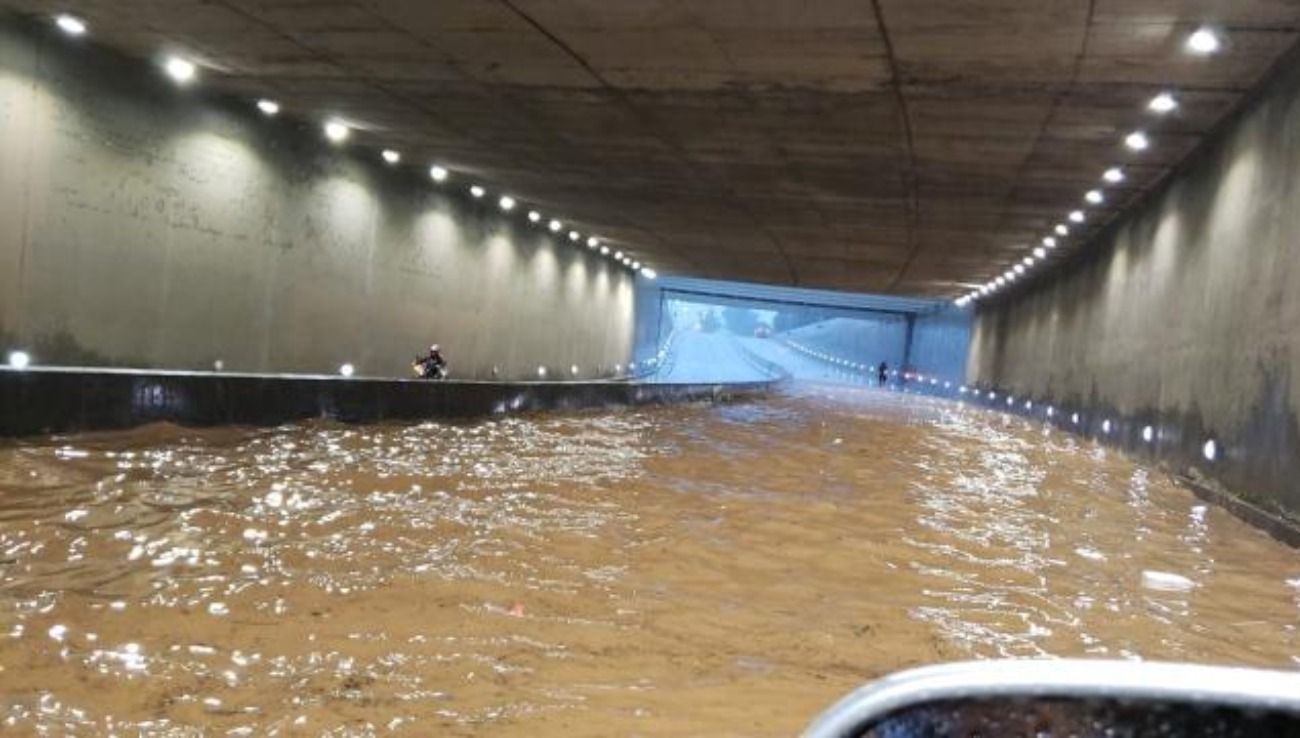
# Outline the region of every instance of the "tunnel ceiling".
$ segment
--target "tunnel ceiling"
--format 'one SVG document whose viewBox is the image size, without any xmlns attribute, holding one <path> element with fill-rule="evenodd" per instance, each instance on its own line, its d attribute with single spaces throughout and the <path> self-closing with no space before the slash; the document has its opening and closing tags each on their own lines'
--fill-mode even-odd
<svg viewBox="0 0 1300 738">
<path fill-rule="evenodd" d="M 950 297 L 994 276 L 1022 257 L 1094 187 L 1107 166 L 1123 164 L 1129 176 L 1061 249 L 1076 248 L 1079 241 L 1182 160 L 1295 41 L 1300 5 L 1292 0 L 305 0 L 70 0 L 57 8 L 84 16 L 94 39 L 144 59 L 172 49 L 201 63 L 203 86 L 280 100 L 286 114 L 314 120 L 336 113 L 358 127 L 354 145 L 400 148 L 409 162 L 441 162 L 454 173 L 444 187 L 479 182 L 621 245 L 662 272 L 780 284 Z M 1227 46 L 1216 56 L 1195 56 L 1184 49 L 1187 35 L 1206 22 L 1222 30 Z M 1159 121 L 1144 108 L 1163 89 L 1176 90 L 1182 107 Z M 1149 130 L 1152 147 L 1139 155 L 1127 151 L 1121 141 L 1135 127 Z M 0 5 L 37 16 L 54 10 L 47 0 L 0 0 Z"/>
</svg>

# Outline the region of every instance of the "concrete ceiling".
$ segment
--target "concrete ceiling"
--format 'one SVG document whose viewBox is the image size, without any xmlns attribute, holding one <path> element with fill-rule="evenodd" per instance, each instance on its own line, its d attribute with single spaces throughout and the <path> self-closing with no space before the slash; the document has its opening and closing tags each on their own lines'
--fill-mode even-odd
<svg viewBox="0 0 1300 738">
<path fill-rule="evenodd" d="M 471 179 L 617 243 L 664 273 L 912 295 L 954 296 L 1004 271 L 1075 207 L 1108 165 L 1125 164 L 1129 178 L 1087 224 L 1095 229 L 1185 157 L 1296 40 L 1300 0 L 69 0 L 58 7 L 85 17 L 96 40 L 145 58 L 167 48 L 189 54 L 204 65 L 204 85 L 281 100 L 287 113 L 315 118 L 337 113 L 357 125 L 359 143 L 402 149 L 408 161 L 444 163 L 464 187 Z M 1228 45 L 1222 54 L 1201 58 L 1184 52 L 1184 39 L 1204 22 L 1223 29 Z M 1147 99 L 1164 87 L 1178 90 L 1183 107 L 1159 121 L 1144 110 Z M 1154 145 L 1140 156 L 1126 151 L 1120 141 L 1135 126 L 1149 129 Z M 36 15 L 52 12 L 47 0 L 0 0 L 0 5 Z"/>
</svg>

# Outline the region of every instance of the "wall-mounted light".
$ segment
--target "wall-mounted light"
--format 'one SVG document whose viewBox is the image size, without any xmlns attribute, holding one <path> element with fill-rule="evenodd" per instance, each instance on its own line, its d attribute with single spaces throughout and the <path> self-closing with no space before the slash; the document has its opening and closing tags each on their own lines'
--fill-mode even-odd
<svg viewBox="0 0 1300 738">
<path fill-rule="evenodd" d="M 1147 107 L 1152 112 L 1163 115 L 1171 112 L 1178 108 L 1178 104 L 1177 100 L 1171 92 L 1161 92 L 1150 100 Z"/>
<path fill-rule="evenodd" d="M 1214 30 L 1207 27 L 1203 27 L 1198 29 L 1189 36 L 1186 43 L 1186 47 L 1189 52 L 1199 55 L 1208 55 L 1216 53 L 1222 48 L 1222 41 L 1219 35 Z"/>
<path fill-rule="evenodd" d="M 81 18 L 68 14 L 60 14 L 55 17 L 55 22 L 59 29 L 69 36 L 78 37 L 84 35 L 87 31 L 87 25 Z"/>
<path fill-rule="evenodd" d="M 324 123 L 324 132 L 327 139 L 334 143 L 341 143 L 349 138 L 351 130 L 343 121 L 331 120 Z"/>
<path fill-rule="evenodd" d="M 1125 137 L 1125 145 L 1129 148 L 1135 151 L 1144 151 L 1150 147 L 1150 141 L 1144 131 L 1134 131 Z"/>
<path fill-rule="evenodd" d="M 164 61 L 163 68 L 169 77 L 179 84 L 187 84 L 193 81 L 197 75 L 197 68 L 194 63 L 179 57 L 173 56 L 168 58 Z"/>
<path fill-rule="evenodd" d="M 538 366 L 537 371 L 537 377 L 545 379 L 548 373 L 546 366 Z"/>
<path fill-rule="evenodd" d="M 16 370 L 23 370 L 28 368 L 31 363 L 31 356 L 26 351 L 16 350 L 10 352 L 7 357 L 7 362 L 9 367 Z"/>
<path fill-rule="evenodd" d="M 1203 457 L 1208 461 L 1212 462 L 1216 460 L 1218 455 L 1218 449 L 1217 442 L 1213 439 L 1209 439 L 1204 442 L 1202 449 Z"/>
<path fill-rule="evenodd" d="M 1108 434 L 1111 432 L 1112 426 L 1110 419 L 1103 420 L 1102 429 L 1103 434 Z"/>
<path fill-rule="evenodd" d="M 338 373 L 344 377 L 352 377 L 355 372 L 355 367 L 350 363 L 344 363 L 339 368 Z"/>
<path fill-rule="evenodd" d="M 1154 439 L 1155 432 L 1153 426 L 1147 425 L 1142 430 L 1141 436 L 1144 442 L 1151 443 Z"/>
</svg>

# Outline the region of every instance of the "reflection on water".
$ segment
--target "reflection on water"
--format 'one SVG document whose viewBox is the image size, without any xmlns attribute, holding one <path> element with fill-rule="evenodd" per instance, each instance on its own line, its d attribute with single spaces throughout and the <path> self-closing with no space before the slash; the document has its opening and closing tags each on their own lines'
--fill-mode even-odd
<svg viewBox="0 0 1300 738">
<path fill-rule="evenodd" d="M 683 407 L 508 419 L 469 425 L 294 426 L 273 430 L 186 430 L 168 427 L 0 446 L 0 724 L 14 732 L 197 735 L 415 735 L 789 735 L 848 688 L 883 672 L 939 660 L 996 656 L 1086 655 L 1295 666 L 1299 656 L 1300 556 L 1114 452 L 1026 421 L 872 391 L 812 389 L 763 404 Z"/>
</svg>

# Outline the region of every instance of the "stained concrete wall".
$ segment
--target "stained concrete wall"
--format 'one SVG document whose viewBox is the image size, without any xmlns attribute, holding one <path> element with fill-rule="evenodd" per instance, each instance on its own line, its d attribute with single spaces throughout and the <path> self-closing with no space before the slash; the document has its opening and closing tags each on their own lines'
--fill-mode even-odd
<svg viewBox="0 0 1300 738">
<path fill-rule="evenodd" d="M 548 365 L 554 378 L 577 364 L 583 377 L 599 376 L 630 357 L 633 329 L 633 279 L 627 271 L 528 227 L 520 214 L 504 219 L 491 202 L 471 202 L 464 179 L 440 190 L 428 180 L 424 165 L 393 169 L 378 162 L 377 152 L 355 146 L 337 151 L 322 142 L 317 126 L 262 118 L 248 102 L 203 97 L 202 85 L 184 91 L 162 80 L 156 69 L 35 29 L 0 25 L 0 348 L 28 347 L 40 362 L 204 369 L 220 358 L 228 370 L 330 372 L 346 360 L 368 375 L 406 375 L 412 355 L 435 340 L 443 344 L 458 377 L 535 377 L 537 365 Z"/>
<path fill-rule="evenodd" d="M 1274 507 L 1300 513 L 1300 264 L 1300 72 L 1293 55 L 1246 108 L 1163 188 L 1087 248 L 1088 255 L 1065 270 L 979 311 L 968 368 L 972 380 L 1085 411 L 1085 425 L 1106 416 L 1117 418 L 1120 432 L 1133 436 L 1149 422 L 1161 436 L 1135 445 L 1181 469 L 1192 465 L 1233 490 Z M 1217 438 L 1222 458 L 1209 464 L 1199 454 L 1205 439 Z"/>
</svg>

